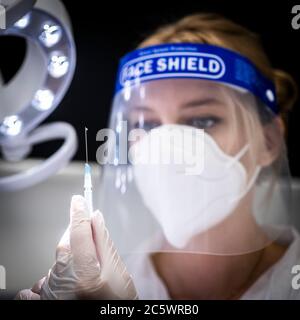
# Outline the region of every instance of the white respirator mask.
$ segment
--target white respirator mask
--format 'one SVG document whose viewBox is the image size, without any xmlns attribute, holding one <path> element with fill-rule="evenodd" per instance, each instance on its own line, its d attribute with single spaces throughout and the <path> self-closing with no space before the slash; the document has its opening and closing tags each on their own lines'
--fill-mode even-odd
<svg viewBox="0 0 300 320">
<path fill-rule="evenodd" d="M 245 145 L 235 156 L 230 156 L 223 152 L 211 136 L 207 134 L 203 130 L 181 125 L 165 125 L 154 129 L 131 147 L 130 153 L 132 157 L 134 178 L 138 189 L 146 206 L 156 218 L 159 223 L 168 242 L 176 248 L 184 248 L 192 237 L 206 231 L 220 223 L 232 213 L 238 204 L 240 199 L 249 191 L 255 182 L 261 168 L 257 166 L 251 179 L 247 179 L 247 172 L 240 160 L 249 149 L 249 144 Z M 164 139 L 169 134 L 171 129 L 184 131 L 185 139 Z M 164 154 L 172 150 L 173 159 L 167 165 L 165 161 L 168 157 Z M 180 158 L 184 159 L 183 163 L 175 162 Z M 197 149 L 192 146 L 203 146 Z M 195 170 L 190 168 L 192 163 Z"/>
</svg>

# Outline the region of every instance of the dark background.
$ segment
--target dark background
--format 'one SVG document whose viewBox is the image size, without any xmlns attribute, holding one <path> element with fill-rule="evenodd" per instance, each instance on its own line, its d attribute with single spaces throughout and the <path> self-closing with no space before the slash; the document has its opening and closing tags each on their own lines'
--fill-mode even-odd
<svg viewBox="0 0 300 320">
<path fill-rule="evenodd" d="M 61 104 L 46 122 L 61 121 L 69 122 L 76 128 L 79 139 L 79 149 L 75 158 L 79 160 L 84 160 L 84 126 L 89 127 L 89 152 L 90 159 L 95 160 L 97 144 L 95 137 L 97 131 L 107 126 L 108 118 L 113 94 L 114 82 L 119 58 L 127 52 L 135 48 L 141 40 L 162 24 L 174 21 L 188 14 L 205 11 L 220 13 L 260 34 L 267 52 L 274 67 L 288 71 L 300 85 L 300 30 L 293 30 L 291 26 L 292 15 L 291 9 L 298 2 L 282 0 L 276 3 L 269 1 L 245 1 L 211 0 L 191 1 L 165 2 L 141 1 L 136 4 L 127 1 L 120 4 L 116 2 L 84 1 L 64 1 L 73 23 L 75 40 L 77 45 L 78 61 L 75 77 L 69 91 Z M 25 50 L 25 45 L 23 40 L 9 39 L 0 39 L 0 67 L 4 72 L 5 81 L 8 81 L 16 71 L 21 63 Z M 300 102 L 298 101 L 289 117 L 289 133 L 287 141 L 292 175 L 300 177 L 300 155 L 298 144 L 300 113 Z M 54 142 L 35 147 L 32 157 L 46 157 L 56 150 L 58 144 Z"/>
</svg>

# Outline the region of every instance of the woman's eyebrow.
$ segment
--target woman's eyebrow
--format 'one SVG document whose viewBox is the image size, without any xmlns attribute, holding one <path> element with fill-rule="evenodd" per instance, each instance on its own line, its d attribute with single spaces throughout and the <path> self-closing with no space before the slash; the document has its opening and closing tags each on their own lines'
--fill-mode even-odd
<svg viewBox="0 0 300 320">
<path fill-rule="evenodd" d="M 152 112 L 153 114 L 154 110 L 153 109 L 147 106 L 141 105 L 135 105 L 137 106 L 132 106 L 129 108 L 128 109 L 128 113 L 135 112 Z"/>
<path fill-rule="evenodd" d="M 182 108 L 190 108 L 213 104 L 220 105 L 220 101 L 218 99 L 214 98 L 202 98 L 198 99 L 192 100 L 188 102 L 187 102 L 182 105 Z"/>
</svg>

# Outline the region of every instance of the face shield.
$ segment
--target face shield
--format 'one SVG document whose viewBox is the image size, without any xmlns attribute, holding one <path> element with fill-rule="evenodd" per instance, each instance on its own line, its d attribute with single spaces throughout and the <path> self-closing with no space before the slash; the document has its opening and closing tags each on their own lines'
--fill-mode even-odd
<svg viewBox="0 0 300 320">
<path fill-rule="evenodd" d="M 136 253 L 177 252 L 222 255 L 238 255 L 253 252 L 264 248 L 276 240 L 282 232 L 282 226 L 290 224 L 289 209 L 289 180 L 285 146 L 281 124 L 277 115 L 275 89 L 273 84 L 261 74 L 249 60 L 232 51 L 218 47 L 198 44 L 166 44 L 137 50 L 124 57 L 120 66 L 110 122 L 110 130 L 98 133 L 97 140 L 103 142 L 97 151 L 97 159 L 103 166 L 99 201 L 109 230 L 117 248 L 123 256 Z"/>
</svg>

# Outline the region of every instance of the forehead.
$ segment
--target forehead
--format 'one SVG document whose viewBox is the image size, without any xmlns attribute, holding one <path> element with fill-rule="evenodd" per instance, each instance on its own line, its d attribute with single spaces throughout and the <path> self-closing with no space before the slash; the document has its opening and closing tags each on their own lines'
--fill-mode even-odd
<svg viewBox="0 0 300 320">
<path fill-rule="evenodd" d="M 212 112 L 215 110 L 220 115 L 228 111 L 228 108 L 232 108 L 233 104 L 229 102 L 227 92 L 233 90 L 227 86 L 210 81 L 195 79 L 165 79 L 157 81 L 152 81 L 144 82 L 131 88 L 126 93 L 126 88 L 123 92 L 120 105 L 123 111 L 128 114 L 132 114 L 136 115 L 142 113 L 152 114 L 157 114 L 167 119 L 178 116 L 182 113 L 200 112 L 200 106 L 203 112 Z"/>
<path fill-rule="evenodd" d="M 151 81 L 145 82 L 141 84 L 130 89 L 130 100 L 140 100 L 159 99 L 163 100 L 164 98 L 180 100 L 184 100 L 188 98 L 197 96 L 198 97 L 204 96 L 207 97 L 213 97 L 220 96 L 224 89 L 224 85 L 208 81 L 196 79 L 163 79 L 158 81 Z M 126 96 L 126 88 L 124 94 Z"/>
</svg>

